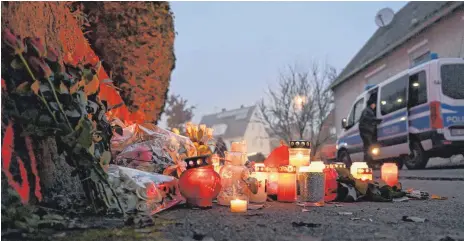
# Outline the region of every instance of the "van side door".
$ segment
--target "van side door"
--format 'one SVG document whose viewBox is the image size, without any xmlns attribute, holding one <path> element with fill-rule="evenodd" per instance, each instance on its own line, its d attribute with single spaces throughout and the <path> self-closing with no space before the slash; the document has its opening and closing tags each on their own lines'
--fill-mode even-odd
<svg viewBox="0 0 464 241">
<path fill-rule="evenodd" d="M 359 161 L 363 159 L 363 145 L 362 140 L 360 136 L 359 129 L 359 119 L 364 108 L 365 104 L 365 97 L 360 97 L 362 98 L 357 99 L 351 110 L 349 117 L 347 121 L 347 126 L 344 138 L 348 152 L 352 161 Z"/>
<path fill-rule="evenodd" d="M 409 81 L 409 74 L 405 74 L 380 87 L 379 93 L 380 95 L 380 104 L 378 109 L 382 122 L 378 127 L 377 138 L 378 144 L 382 147 L 378 158 L 381 159 L 395 157 L 409 153 L 408 137 L 409 135 L 407 114 L 407 88 Z"/>
</svg>

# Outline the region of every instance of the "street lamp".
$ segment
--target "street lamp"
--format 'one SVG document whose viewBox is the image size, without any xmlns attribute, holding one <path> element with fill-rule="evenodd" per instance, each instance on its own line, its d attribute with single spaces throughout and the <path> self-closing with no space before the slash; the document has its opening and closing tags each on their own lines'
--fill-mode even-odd
<svg viewBox="0 0 464 241">
<path fill-rule="evenodd" d="M 294 105 L 295 109 L 300 110 L 301 110 L 306 101 L 306 98 L 303 96 L 298 95 L 294 97 Z"/>
</svg>

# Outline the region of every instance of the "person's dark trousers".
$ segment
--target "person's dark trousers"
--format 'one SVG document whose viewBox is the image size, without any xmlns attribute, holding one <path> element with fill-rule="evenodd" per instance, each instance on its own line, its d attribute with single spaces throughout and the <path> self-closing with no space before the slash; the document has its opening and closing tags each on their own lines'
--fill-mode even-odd
<svg viewBox="0 0 464 241">
<path fill-rule="evenodd" d="M 363 142 L 364 160 L 367 164 L 368 163 L 372 162 L 372 158 L 369 150 L 373 143 L 373 134 L 369 133 L 362 133 L 360 135 Z"/>
</svg>

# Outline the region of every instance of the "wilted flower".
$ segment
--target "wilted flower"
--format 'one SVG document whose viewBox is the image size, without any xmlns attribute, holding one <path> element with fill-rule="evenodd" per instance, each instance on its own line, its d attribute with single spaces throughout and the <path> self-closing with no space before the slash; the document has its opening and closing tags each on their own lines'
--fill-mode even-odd
<svg viewBox="0 0 464 241">
<path fill-rule="evenodd" d="M 49 78 L 53 73 L 49 66 L 41 59 L 40 59 L 36 57 L 32 56 L 30 57 L 29 57 L 28 61 L 30 65 L 35 72 L 41 75 L 46 78 Z"/>
<path fill-rule="evenodd" d="M 53 62 L 57 62 L 58 60 L 58 55 L 57 51 L 53 48 L 51 47 L 47 47 L 46 59 L 49 61 Z"/>
<path fill-rule="evenodd" d="M 19 54 L 24 52 L 25 50 L 25 46 L 23 42 L 19 37 L 14 35 L 10 30 L 11 29 L 5 28 L 2 35 L 2 39 L 4 39 L 5 44 L 13 49 L 14 49 L 15 54 Z"/>
<path fill-rule="evenodd" d="M 32 49 L 37 53 L 38 57 L 45 57 L 47 54 L 47 50 L 44 45 L 40 38 L 36 37 L 34 38 L 26 38 L 26 43 L 28 46 L 28 47 Z"/>
</svg>

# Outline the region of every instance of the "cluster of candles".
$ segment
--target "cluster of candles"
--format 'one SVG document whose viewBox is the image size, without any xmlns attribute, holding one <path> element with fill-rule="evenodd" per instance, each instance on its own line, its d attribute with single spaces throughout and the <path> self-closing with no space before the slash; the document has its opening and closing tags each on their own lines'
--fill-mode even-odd
<svg viewBox="0 0 464 241">
<path fill-rule="evenodd" d="M 230 206 L 231 212 L 237 213 L 246 212 L 248 208 L 248 203 L 265 203 L 267 199 L 268 195 L 276 195 L 279 202 L 299 202 L 311 206 L 323 206 L 325 202 L 334 200 L 336 196 L 337 182 L 338 175 L 336 169 L 346 167 L 344 163 L 335 163 L 326 165 L 321 161 L 310 161 L 311 146 L 309 141 L 291 141 L 289 147 L 289 165 L 284 165 L 277 168 L 266 167 L 263 163 L 255 164 L 254 169 L 250 176 L 256 178 L 258 185 L 257 192 L 253 193 L 249 192 L 245 195 L 234 195 L 227 199 L 221 198 L 223 203 L 225 199 Z M 373 176 L 372 169 L 368 167 L 365 162 L 354 162 L 351 167 L 350 172 L 353 177 L 365 181 L 372 180 Z M 382 178 L 388 185 L 393 186 L 398 182 L 398 169 L 395 163 L 385 163 L 382 167 L 381 172 Z M 216 155 L 212 155 L 212 169 L 222 178 L 227 178 L 223 174 L 225 166 L 220 166 L 220 158 Z M 238 142 L 233 144 L 232 150 L 243 155 L 246 151 L 246 142 Z M 223 183 L 222 188 L 225 188 L 225 184 L 230 182 L 235 183 L 235 179 Z M 240 168 L 230 169 L 225 169 L 229 171 L 232 170 L 240 171 Z M 194 165 L 193 161 L 187 165 Z M 226 157 L 226 161 L 230 159 Z M 198 165 L 201 163 L 194 163 Z"/>
</svg>

